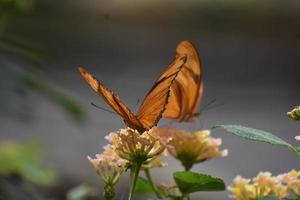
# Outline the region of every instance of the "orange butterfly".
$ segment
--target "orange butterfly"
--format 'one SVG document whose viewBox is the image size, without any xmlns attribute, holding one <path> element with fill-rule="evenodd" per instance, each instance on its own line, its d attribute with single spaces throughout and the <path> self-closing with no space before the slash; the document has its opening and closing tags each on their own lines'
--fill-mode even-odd
<svg viewBox="0 0 300 200">
<path fill-rule="evenodd" d="M 121 116 L 128 127 L 138 130 L 141 133 L 157 125 L 158 122 L 162 116 L 162 114 L 165 110 L 170 94 L 172 85 L 174 81 L 187 62 L 187 55 L 184 54 L 180 55 L 176 55 L 175 59 L 165 71 L 161 75 L 152 87 L 145 97 L 135 116 L 126 105 L 121 101 L 119 97 L 110 90 L 94 77 L 86 70 L 80 67 L 79 70 L 81 75 L 94 91 L 98 93 L 105 100 L 107 104 L 111 106 L 117 114 Z"/>
<path fill-rule="evenodd" d="M 186 56 L 186 61 L 171 86 L 171 89 L 169 101 L 163 114 L 163 117 L 168 118 L 175 119 L 181 122 L 188 122 L 194 120 L 192 119 L 200 114 L 197 111 L 201 100 L 203 95 L 203 90 L 202 73 L 200 61 L 200 57 L 196 49 L 192 43 L 188 41 L 181 41 L 178 45 L 176 49 L 176 57 Z M 169 71 L 174 71 L 172 64 L 166 71 L 165 73 Z"/>
</svg>

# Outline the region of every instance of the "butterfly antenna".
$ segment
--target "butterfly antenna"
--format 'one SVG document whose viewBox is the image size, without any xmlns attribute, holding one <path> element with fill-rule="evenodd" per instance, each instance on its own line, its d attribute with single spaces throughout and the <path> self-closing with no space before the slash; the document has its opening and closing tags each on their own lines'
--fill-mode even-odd
<svg viewBox="0 0 300 200">
<path fill-rule="evenodd" d="M 113 114 L 118 115 L 117 113 L 105 108 L 101 107 L 97 105 L 92 102 L 91 101 L 91 105 L 97 108 L 102 110 Z"/>
<path fill-rule="evenodd" d="M 205 109 L 207 110 L 205 111 L 209 110 L 214 109 L 218 107 L 222 106 L 226 103 L 218 103 L 220 104 L 215 104 L 215 105 Z"/>
<path fill-rule="evenodd" d="M 204 111 L 209 111 L 207 110 L 215 109 L 216 108 L 224 105 L 224 103 L 214 104 L 214 105 L 212 104 L 216 102 L 216 99 L 214 99 L 208 103 L 203 107 L 200 109 L 200 113 Z"/>
<path fill-rule="evenodd" d="M 200 113 L 206 109 L 208 109 L 209 106 L 216 102 L 216 99 L 214 99 L 212 100 L 206 104 L 200 109 Z"/>
<path fill-rule="evenodd" d="M 133 108 L 134 110 L 139 103 L 140 103 L 140 99 L 139 98 Z"/>
</svg>

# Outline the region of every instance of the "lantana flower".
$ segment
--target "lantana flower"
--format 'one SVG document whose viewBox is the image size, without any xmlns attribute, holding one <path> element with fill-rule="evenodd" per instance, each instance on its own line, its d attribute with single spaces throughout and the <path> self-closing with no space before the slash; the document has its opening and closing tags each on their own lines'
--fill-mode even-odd
<svg viewBox="0 0 300 200">
<path fill-rule="evenodd" d="M 128 161 L 130 163 L 148 164 L 152 161 L 158 158 L 165 148 L 158 137 L 152 135 L 151 131 L 146 131 L 141 134 L 137 131 L 128 127 L 127 129 L 122 129 L 117 133 L 111 133 L 107 139 L 111 142 L 112 147 L 117 154 L 123 159 Z"/>
<path fill-rule="evenodd" d="M 279 195 L 280 196 L 276 196 L 281 199 L 282 198 L 286 196 L 286 192 L 283 191 L 287 189 L 278 181 L 278 180 L 275 176 L 274 178 L 270 172 L 260 172 L 253 180 L 255 188 L 256 188 L 257 194 L 258 197 L 262 197 L 269 196 L 274 193 L 275 195 Z"/>
<path fill-rule="evenodd" d="M 117 183 L 122 173 L 124 172 L 128 165 L 128 161 L 125 160 L 119 157 L 115 152 L 110 146 L 106 146 L 104 152 L 100 154 L 96 154 L 96 158 L 87 157 L 95 169 L 97 174 L 102 178 L 105 184 L 104 196 L 108 199 L 109 199 L 113 198 L 115 194 L 114 187 Z"/>
<path fill-rule="evenodd" d="M 236 200 L 248 200 L 255 199 L 257 195 L 257 193 L 254 186 L 251 183 L 250 185 L 251 180 L 249 179 L 244 178 L 240 176 L 238 176 L 233 180 L 233 184 L 232 185 L 228 187 L 228 190 L 234 194 L 229 196 Z"/>
<path fill-rule="evenodd" d="M 191 133 L 184 130 L 178 130 L 169 128 L 167 129 L 160 128 L 156 128 L 153 132 L 163 138 L 164 143 L 167 147 L 168 152 L 177 159 L 181 161 L 182 165 L 188 170 L 190 170 L 192 166 L 196 163 L 202 162 L 206 160 L 211 159 L 215 157 L 223 157 L 228 155 L 228 149 L 223 150 L 219 150 L 219 146 L 221 145 L 221 139 L 212 137 L 210 135 L 210 131 L 208 130 L 198 131 Z"/>
<path fill-rule="evenodd" d="M 282 199 L 287 197 L 289 193 L 288 187 L 282 182 L 280 178 L 272 176 L 273 175 L 269 172 L 260 172 L 256 177 L 251 180 L 252 179 L 246 179 L 240 176 L 237 176 L 234 180 L 231 186 L 228 187 L 228 190 L 232 193 L 233 193 L 230 197 L 236 200 L 254 200 L 259 199 L 263 197 L 274 196 L 278 199 Z"/>
<path fill-rule="evenodd" d="M 294 195 L 299 198 L 300 198 L 300 171 L 292 170 L 290 172 L 283 174 L 277 176 L 279 177 L 277 177 L 283 184 L 287 185 L 288 190 Z"/>
</svg>

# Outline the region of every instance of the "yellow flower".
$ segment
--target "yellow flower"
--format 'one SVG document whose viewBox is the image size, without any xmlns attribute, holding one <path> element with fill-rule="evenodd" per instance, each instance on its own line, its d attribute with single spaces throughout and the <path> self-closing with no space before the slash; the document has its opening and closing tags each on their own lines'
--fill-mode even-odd
<svg viewBox="0 0 300 200">
<path fill-rule="evenodd" d="M 154 134 L 160 136 L 167 147 L 168 152 L 177 159 L 181 161 L 182 165 L 188 170 L 196 163 L 202 162 L 206 160 L 211 159 L 215 157 L 222 157 L 227 156 L 228 152 L 226 149 L 222 151 L 219 150 L 219 146 L 221 145 L 221 139 L 214 138 L 210 136 L 210 131 L 208 130 L 199 131 L 192 133 L 182 130 L 177 130 L 169 128 L 167 129 L 157 128 L 153 130 Z"/>
<path fill-rule="evenodd" d="M 278 184 L 273 188 L 274 196 L 275 196 L 280 199 L 282 199 L 288 196 L 288 187 L 282 184 Z"/>
<path fill-rule="evenodd" d="M 166 149 L 157 136 L 152 135 L 151 131 L 146 131 L 141 134 L 136 130 L 129 128 L 126 129 L 122 129 L 116 134 L 111 134 L 108 138 L 111 142 L 112 147 L 115 151 L 121 158 L 126 160 L 132 163 L 147 164 L 151 161 L 159 157 L 159 155 Z"/>
<path fill-rule="evenodd" d="M 246 179 L 240 176 L 238 176 L 233 180 L 233 184 L 232 185 L 228 187 L 228 190 L 234 194 L 229 196 L 232 198 L 238 200 L 249 200 L 254 199 L 257 197 L 257 193 L 256 189 L 254 185 L 250 183 L 251 181 L 250 179 Z"/>
<path fill-rule="evenodd" d="M 288 117 L 292 118 L 290 119 L 298 120 L 299 122 L 300 118 L 300 106 L 295 107 L 293 110 L 292 110 L 289 112 L 287 112 Z"/>
<path fill-rule="evenodd" d="M 276 184 L 277 185 L 278 184 L 278 180 L 275 178 L 271 176 L 273 175 L 269 172 L 260 172 L 253 180 L 255 187 L 256 185 L 258 196 L 262 197 L 271 195 L 273 191 L 273 187 L 274 189 Z"/>
<path fill-rule="evenodd" d="M 251 181 L 250 179 L 246 179 L 240 176 L 238 176 L 234 179 L 233 184 L 227 189 L 234 194 L 230 196 L 237 200 L 250 200 L 259 199 L 263 197 L 272 196 L 274 196 L 279 199 L 282 199 L 288 196 L 288 190 L 287 186 L 282 183 L 278 177 L 274 177 L 270 172 L 261 172 Z"/>
<path fill-rule="evenodd" d="M 284 184 L 286 185 L 288 190 L 298 197 L 300 197 L 300 171 L 292 170 L 290 172 L 283 174 L 277 176 L 278 180 L 279 180 Z"/>
</svg>

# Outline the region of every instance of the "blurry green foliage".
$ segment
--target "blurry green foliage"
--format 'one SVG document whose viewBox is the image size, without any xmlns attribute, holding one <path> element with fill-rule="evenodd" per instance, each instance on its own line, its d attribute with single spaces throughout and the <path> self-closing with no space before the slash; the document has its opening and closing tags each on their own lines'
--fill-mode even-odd
<svg viewBox="0 0 300 200">
<path fill-rule="evenodd" d="M 22 38 L 10 33 L 5 33 L 1 36 L 0 34 L 0 46 L 1 50 L 30 62 L 31 64 L 32 62 L 33 66 L 40 67 L 44 66 L 45 61 L 47 57 L 46 49 L 45 46 L 30 40 Z"/>
<path fill-rule="evenodd" d="M 87 184 L 82 184 L 70 190 L 67 194 L 67 200 L 84 200 L 88 198 L 93 196 L 97 196 L 98 194 L 98 193 L 97 189 Z"/>
<path fill-rule="evenodd" d="M 0 50 L 6 53 L 3 58 L 15 64 L 12 66 L 4 66 L 11 72 L 3 74 L 5 81 L 16 81 L 13 85 L 18 85 L 17 88 L 23 88 L 22 92 L 24 93 L 28 90 L 33 90 L 45 96 L 53 102 L 59 105 L 65 110 L 77 121 L 83 120 L 83 111 L 80 106 L 71 98 L 61 92 L 53 86 L 52 86 L 46 81 L 36 75 L 37 71 L 32 68 L 32 66 L 38 67 L 45 66 L 45 61 L 47 57 L 46 48 L 45 46 L 7 31 L 6 26 L 12 19 L 18 16 L 29 12 L 33 9 L 34 1 L 32 0 L 0 0 Z M 22 76 L 25 81 L 19 82 L 12 77 L 6 77 L 10 75 L 16 76 Z M 18 63 L 20 59 L 29 62 L 30 66 L 23 63 L 21 67 Z M 6 62 L 1 60 L 0 65 L 13 65 Z M 8 90 L 12 90 L 14 89 L 4 86 L 4 89 Z M 0 102 L 5 105 L 10 103 L 8 102 Z M 12 56 L 13 58 L 8 57 L 7 54 Z M 8 97 L 6 100 L 11 101 Z M 3 82 L 5 83 L 7 86 L 7 82 Z"/>
<path fill-rule="evenodd" d="M 78 121 L 82 120 L 83 116 L 83 111 L 79 105 L 74 101 L 70 98 L 64 94 L 40 79 L 33 75 L 29 75 L 25 77 L 25 83 L 32 89 L 42 94 L 52 101 L 59 105 L 65 110 L 69 112 L 74 119 Z"/>
<path fill-rule="evenodd" d="M 25 13 L 31 10 L 33 6 L 33 0 L 0 0 L 0 23 L 2 23 L 9 19 L 10 18 L 20 14 Z"/>
<path fill-rule="evenodd" d="M 37 144 L 28 142 L 26 143 L 19 143 L 11 141 L 2 141 L 0 144 L 0 176 L 5 176 L 18 175 L 26 180 L 39 185 L 43 185 L 47 186 L 55 183 L 56 179 L 55 173 L 51 170 L 42 168 L 40 165 L 41 154 L 41 149 Z"/>
</svg>

